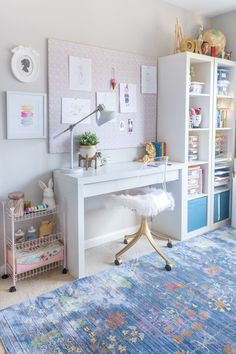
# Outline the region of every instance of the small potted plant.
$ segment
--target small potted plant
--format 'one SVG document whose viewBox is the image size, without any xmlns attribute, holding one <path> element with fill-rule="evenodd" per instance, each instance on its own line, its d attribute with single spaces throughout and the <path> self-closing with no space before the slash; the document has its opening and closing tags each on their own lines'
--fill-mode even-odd
<svg viewBox="0 0 236 354">
<path fill-rule="evenodd" d="M 84 132 L 79 136 L 78 141 L 80 147 L 79 152 L 82 157 L 86 158 L 86 157 L 90 158 L 94 156 L 96 152 L 96 146 L 99 142 L 99 140 L 96 134 L 92 132 Z"/>
</svg>

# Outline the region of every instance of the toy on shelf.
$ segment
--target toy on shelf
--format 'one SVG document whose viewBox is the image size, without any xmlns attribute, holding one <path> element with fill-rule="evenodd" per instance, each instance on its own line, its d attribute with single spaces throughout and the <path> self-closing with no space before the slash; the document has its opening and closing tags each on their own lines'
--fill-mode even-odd
<svg viewBox="0 0 236 354">
<path fill-rule="evenodd" d="M 47 220 L 41 221 L 41 223 L 39 227 L 39 237 L 42 237 L 51 235 L 52 233 L 53 228 L 56 223 L 55 219 L 51 219 L 53 220 Z"/>
<path fill-rule="evenodd" d="M 53 209 L 57 206 L 56 205 L 54 197 L 53 184 L 52 178 L 50 178 L 48 184 L 48 186 L 43 182 L 41 180 L 39 181 L 39 185 L 43 191 L 43 199 L 42 204 L 47 204 L 49 209 Z"/>
<path fill-rule="evenodd" d="M 180 47 L 181 45 L 181 43 L 183 39 L 182 27 L 180 23 L 179 24 L 179 20 L 177 17 L 176 21 L 175 30 L 175 53 L 177 53 L 181 51 Z"/>
<path fill-rule="evenodd" d="M 147 142 L 149 143 L 146 143 L 145 150 L 146 148 L 146 153 L 142 158 L 137 161 L 139 162 L 147 163 L 151 162 L 154 162 L 156 155 L 156 150 L 152 143 L 151 142 Z"/>
</svg>

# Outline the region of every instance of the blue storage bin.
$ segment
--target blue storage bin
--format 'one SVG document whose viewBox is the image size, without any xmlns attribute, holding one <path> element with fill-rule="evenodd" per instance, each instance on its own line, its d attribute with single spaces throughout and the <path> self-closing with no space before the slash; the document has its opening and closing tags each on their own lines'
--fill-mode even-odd
<svg viewBox="0 0 236 354">
<path fill-rule="evenodd" d="M 229 75 L 230 77 L 229 73 L 230 74 L 229 68 L 222 67 L 218 67 L 217 72 L 217 77 L 218 81 L 225 80 L 229 81 Z"/>
<path fill-rule="evenodd" d="M 207 225 L 207 204 L 208 198 L 206 197 L 202 197 L 197 199 L 191 200 L 188 201 L 188 232 L 190 232 L 201 228 Z"/>
<path fill-rule="evenodd" d="M 214 223 L 216 223 L 225 220 L 229 218 L 230 202 L 230 193 L 229 191 L 225 191 L 225 192 L 218 193 L 214 195 Z"/>
</svg>

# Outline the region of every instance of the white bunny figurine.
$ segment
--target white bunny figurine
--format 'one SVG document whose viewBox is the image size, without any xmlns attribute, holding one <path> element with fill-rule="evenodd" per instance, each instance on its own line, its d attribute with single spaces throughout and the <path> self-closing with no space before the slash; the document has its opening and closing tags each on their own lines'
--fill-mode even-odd
<svg viewBox="0 0 236 354">
<path fill-rule="evenodd" d="M 53 183 L 52 178 L 50 178 L 48 184 L 48 186 L 43 182 L 41 180 L 39 181 L 39 185 L 43 191 L 43 199 L 42 204 L 47 204 L 49 209 L 53 209 L 56 207 L 55 198 L 54 200 Z"/>
</svg>

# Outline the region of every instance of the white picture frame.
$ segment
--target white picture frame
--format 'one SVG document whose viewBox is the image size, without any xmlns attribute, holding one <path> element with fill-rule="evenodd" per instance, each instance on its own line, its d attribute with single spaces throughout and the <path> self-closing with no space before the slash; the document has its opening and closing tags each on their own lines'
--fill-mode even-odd
<svg viewBox="0 0 236 354">
<path fill-rule="evenodd" d="M 142 65 L 141 68 L 141 93 L 146 94 L 157 94 L 157 67 L 155 66 L 148 66 Z"/>
<path fill-rule="evenodd" d="M 39 55 L 34 49 L 21 46 L 19 46 L 11 50 L 13 54 L 11 61 L 11 67 L 13 74 L 19 81 L 27 83 L 35 81 L 38 77 L 39 73 Z"/>
<path fill-rule="evenodd" d="M 21 92 L 13 91 L 7 91 L 6 95 L 7 105 L 7 139 L 37 139 L 46 138 L 46 102 L 47 98 L 46 94 L 42 93 Z"/>
</svg>

